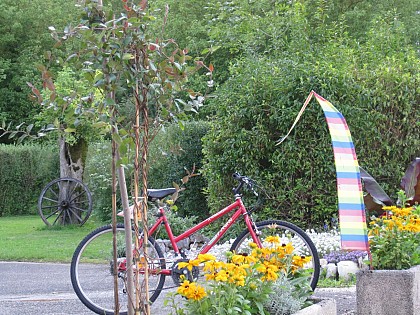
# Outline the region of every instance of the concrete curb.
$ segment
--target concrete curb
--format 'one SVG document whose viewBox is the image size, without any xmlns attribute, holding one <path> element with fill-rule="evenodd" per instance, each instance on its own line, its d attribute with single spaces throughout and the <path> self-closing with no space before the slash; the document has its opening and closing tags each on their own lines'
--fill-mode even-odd
<svg viewBox="0 0 420 315">
<path fill-rule="evenodd" d="M 332 299 L 326 299 L 324 300 L 315 300 L 314 304 L 299 311 L 293 314 L 294 315 L 336 315 L 337 313 L 337 308 L 336 301 Z"/>
</svg>

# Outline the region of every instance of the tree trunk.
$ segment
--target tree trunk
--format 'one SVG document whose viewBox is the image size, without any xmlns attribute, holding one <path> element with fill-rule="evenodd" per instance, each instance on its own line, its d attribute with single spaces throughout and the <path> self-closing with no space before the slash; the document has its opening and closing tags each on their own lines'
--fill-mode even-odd
<svg viewBox="0 0 420 315">
<path fill-rule="evenodd" d="M 60 178 L 74 178 L 78 180 L 83 181 L 83 176 L 88 147 L 88 143 L 85 139 L 81 138 L 75 143 L 71 145 L 68 143 L 66 143 L 64 138 L 60 136 L 59 141 L 60 167 Z M 72 188 L 62 182 L 61 181 L 60 192 L 59 200 L 66 200 L 66 197 Z M 66 217 L 62 217 L 62 224 L 69 224 L 73 222 L 77 222 L 77 218 L 75 214 L 73 218 Z M 82 214 L 78 213 L 79 217 Z"/>
</svg>

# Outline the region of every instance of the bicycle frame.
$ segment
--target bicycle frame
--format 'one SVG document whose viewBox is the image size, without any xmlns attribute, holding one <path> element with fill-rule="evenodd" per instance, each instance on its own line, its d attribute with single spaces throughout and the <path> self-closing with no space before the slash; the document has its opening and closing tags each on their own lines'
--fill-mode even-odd
<svg viewBox="0 0 420 315">
<path fill-rule="evenodd" d="M 176 254 L 180 256 L 180 251 L 177 245 L 178 242 L 188 237 L 197 231 L 200 230 L 218 219 L 224 216 L 232 211 L 236 210 L 230 218 L 215 235 L 200 251 L 201 254 L 207 253 L 218 241 L 236 221 L 243 214 L 245 223 L 255 243 L 260 247 L 263 247 L 255 231 L 256 229 L 253 222 L 248 213 L 244 205 L 240 196 L 236 196 L 235 202 L 191 228 L 177 236 L 174 236 L 166 216 L 164 207 L 159 207 L 159 217 L 149 230 L 149 235 L 153 235 L 160 225 L 163 224 L 167 233 L 172 246 Z M 166 275 L 170 275 L 172 270 L 161 270 L 160 273 Z"/>
</svg>

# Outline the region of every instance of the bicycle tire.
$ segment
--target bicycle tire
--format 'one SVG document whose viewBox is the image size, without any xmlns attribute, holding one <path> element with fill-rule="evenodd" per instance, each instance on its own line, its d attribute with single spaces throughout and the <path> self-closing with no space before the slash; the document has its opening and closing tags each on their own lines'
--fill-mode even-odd
<svg viewBox="0 0 420 315">
<path fill-rule="evenodd" d="M 83 239 L 74 252 L 71 263 L 70 272 L 71 280 L 74 291 L 83 304 L 96 314 L 114 315 L 114 278 L 112 270 L 112 265 L 113 261 L 112 256 L 113 249 L 112 240 L 113 234 L 111 225 L 107 225 L 94 230 Z M 161 292 L 165 281 L 165 276 L 158 271 L 166 268 L 164 256 L 160 247 L 151 236 L 148 238 L 148 265 L 154 264 L 150 269 L 154 268 L 158 272 L 149 274 L 150 302 L 154 302 Z M 119 315 L 127 315 L 128 297 L 124 290 L 125 274 L 123 271 L 118 278 L 118 283 L 119 287 L 118 291 L 120 308 Z M 121 258 L 125 257 L 125 230 L 123 224 L 117 224 L 117 241 L 118 257 Z M 140 277 L 141 283 L 145 277 Z"/>
<path fill-rule="evenodd" d="M 291 223 L 278 220 L 269 220 L 256 223 L 256 227 L 261 234 L 259 236 L 262 241 L 269 235 L 278 235 L 285 243 L 290 241 L 294 245 L 297 256 L 298 255 L 312 256 L 312 267 L 313 271 L 311 276 L 310 283 L 312 290 L 315 290 L 319 278 L 320 270 L 320 263 L 318 254 L 314 244 L 310 238 L 302 229 Z M 236 238 L 232 245 L 230 251 L 238 253 L 243 253 L 249 251 L 248 243 L 253 241 L 248 229 L 246 229 Z"/>
</svg>

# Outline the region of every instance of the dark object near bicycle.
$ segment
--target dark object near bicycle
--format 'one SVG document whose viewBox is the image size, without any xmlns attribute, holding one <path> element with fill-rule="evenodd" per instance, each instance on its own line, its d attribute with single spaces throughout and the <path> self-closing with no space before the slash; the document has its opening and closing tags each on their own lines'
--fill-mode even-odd
<svg viewBox="0 0 420 315">
<path fill-rule="evenodd" d="M 38 210 L 41 217 L 45 224 L 49 226 L 72 224 L 82 225 L 86 222 L 90 215 L 92 210 L 92 199 L 91 194 L 87 186 L 79 180 L 72 178 L 60 178 L 52 181 L 44 187 L 38 200 Z"/>
</svg>

